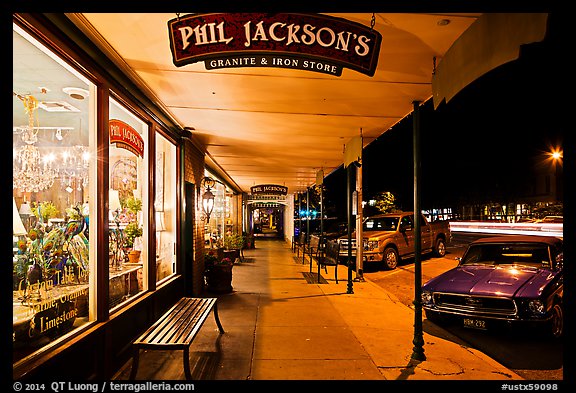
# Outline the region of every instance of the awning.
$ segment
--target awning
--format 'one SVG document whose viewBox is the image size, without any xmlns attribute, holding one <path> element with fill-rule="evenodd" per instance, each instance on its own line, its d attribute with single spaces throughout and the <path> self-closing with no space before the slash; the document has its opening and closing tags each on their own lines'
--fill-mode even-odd
<svg viewBox="0 0 576 393">
<path fill-rule="evenodd" d="M 521 45 L 542 41 L 546 34 L 548 13 L 486 13 L 476 20 L 455 42 L 439 62 L 432 80 L 433 100 L 435 109 L 444 99 L 447 103 L 461 90 L 476 79 L 495 68 L 518 58 Z"/>
</svg>

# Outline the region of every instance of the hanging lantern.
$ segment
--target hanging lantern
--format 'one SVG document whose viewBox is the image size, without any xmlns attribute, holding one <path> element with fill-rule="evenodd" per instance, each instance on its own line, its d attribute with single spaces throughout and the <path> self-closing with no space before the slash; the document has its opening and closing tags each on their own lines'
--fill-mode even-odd
<svg viewBox="0 0 576 393">
<path fill-rule="evenodd" d="M 203 181 L 205 187 L 205 191 L 202 196 L 202 208 L 206 216 L 206 222 L 209 223 L 211 213 L 212 213 L 214 206 L 215 195 L 211 191 L 211 187 L 213 187 L 215 183 L 213 179 L 209 177 L 205 177 Z"/>
</svg>

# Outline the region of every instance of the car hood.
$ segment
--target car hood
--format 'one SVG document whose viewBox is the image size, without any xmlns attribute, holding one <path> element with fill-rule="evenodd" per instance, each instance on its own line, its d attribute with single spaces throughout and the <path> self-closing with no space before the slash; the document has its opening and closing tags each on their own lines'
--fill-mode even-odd
<svg viewBox="0 0 576 393">
<path fill-rule="evenodd" d="M 521 292 L 525 295 L 530 296 L 530 295 L 537 296 L 544 286 L 545 282 L 552 279 L 553 274 L 542 269 L 527 267 L 496 267 L 473 265 L 468 266 L 459 266 L 444 273 L 430 280 L 423 286 L 423 290 L 451 293 L 466 294 L 481 296 L 495 296 L 512 297 Z"/>
</svg>

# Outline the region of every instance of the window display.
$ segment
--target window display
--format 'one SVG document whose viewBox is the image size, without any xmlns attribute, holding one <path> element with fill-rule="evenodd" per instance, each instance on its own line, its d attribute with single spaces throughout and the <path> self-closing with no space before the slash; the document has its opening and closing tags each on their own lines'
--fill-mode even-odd
<svg viewBox="0 0 576 393">
<path fill-rule="evenodd" d="M 226 185 L 220 181 L 212 174 L 207 171 L 205 173 L 206 178 L 212 179 L 212 185 L 209 190 L 214 194 L 213 206 L 209 220 L 206 220 L 205 227 L 205 247 L 212 248 L 220 248 L 225 246 L 225 236 L 232 233 L 231 200 L 231 192 Z M 206 213 L 203 213 L 206 217 Z"/>
<path fill-rule="evenodd" d="M 15 25 L 13 32 L 14 57 L 13 62 L 13 306 L 13 360 L 18 362 L 46 347 L 64 341 L 66 335 L 94 320 L 95 310 L 90 294 L 94 292 L 93 276 L 95 260 L 92 250 L 94 241 L 89 235 L 93 225 L 88 218 L 96 210 L 94 180 L 95 138 L 90 137 L 89 129 L 94 120 L 94 114 L 91 110 L 95 95 L 95 88 L 93 84 Z M 71 88 L 77 95 L 68 94 Z"/>
<path fill-rule="evenodd" d="M 160 281 L 176 273 L 176 257 L 175 253 L 176 233 L 176 222 L 177 210 L 176 191 L 177 187 L 176 182 L 176 146 L 160 134 L 156 132 L 156 169 L 155 184 L 156 188 L 154 206 L 155 210 L 156 234 L 156 269 L 157 281 Z"/>
<path fill-rule="evenodd" d="M 147 206 L 148 193 L 147 184 L 148 175 L 147 154 L 147 140 L 148 126 L 115 100 L 111 98 L 109 109 L 110 118 L 109 123 L 109 266 L 109 305 L 112 310 L 128 301 L 135 295 L 143 291 L 145 283 L 144 277 L 147 260 L 146 244 L 148 219 L 142 206 Z"/>
</svg>

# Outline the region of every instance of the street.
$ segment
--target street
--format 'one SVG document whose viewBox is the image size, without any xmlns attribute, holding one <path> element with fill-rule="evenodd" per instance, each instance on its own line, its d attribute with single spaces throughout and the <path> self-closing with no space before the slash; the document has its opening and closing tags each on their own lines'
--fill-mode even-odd
<svg viewBox="0 0 576 393">
<path fill-rule="evenodd" d="M 494 331 L 484 331 L 465 328 L 458 325 L 444 325 L 443 328 L 472 347 L 481 351 L 495 360 L 528 380 L 563 380 L 563 346 L 561 340 L 554 340 L 538 337 L 530 332 Z M 364 277 L 381 286 L 394 295 L 407 306 L 413 308 L 414 290 L 414 259 L 408 259 L 399 264 L 395 270 L 382 270 L 376 265 L 364 265 Z M 422 284 L 428 280 L 458 265 L 457 257 L 461 257 L 467 244 L 473 238 L 459 234 L 448 246 L 448 250 L 445 258 L 437 258 L 427 254 L 422 257 Z"/>
</svg>

